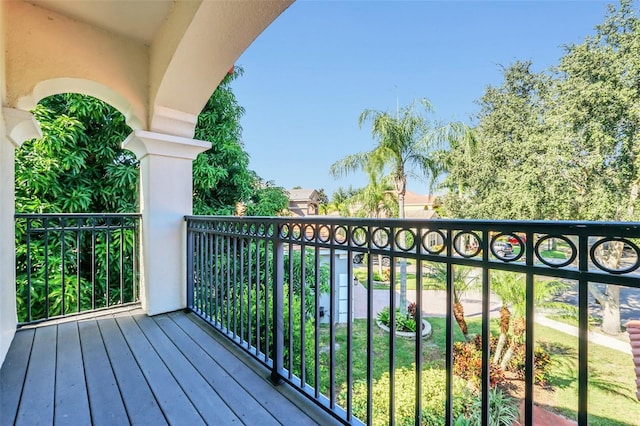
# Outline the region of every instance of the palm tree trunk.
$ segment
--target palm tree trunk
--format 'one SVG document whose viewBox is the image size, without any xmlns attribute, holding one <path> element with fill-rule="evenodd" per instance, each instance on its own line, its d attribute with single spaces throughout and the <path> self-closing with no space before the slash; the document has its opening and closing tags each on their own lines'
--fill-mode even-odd
<svg viewBox="0 0 640 426">
<path fill-rule="evenodd" d="M 468 327 L 466 321 L 464 317 L 464 309 L 462 305 L 459 301 L 455 301 L 453 308 L 453 313 L 456 320 L 467 342 L 469 341 L 468 334 Z"/>
<path fill-rule="evenodd" d="M 400 292 L 399 303 L 400 311 L 403 315 L 407 313 L 407 290 L 406 286 L 407 280 L 407 276 L 406 259 L 402 256 L 399 261 L 400 267 Z M 405 219 L 404 202 L 404 196 L 405 192 L 403 188 L 398 194 L 399 215 L 400 219 Z M 404 232 L 400 237 L 401 239 L 404 238 Z M 395 287 L 395 283 L 391 283 Z"/>
<path fill-rule="evenodd" d="M 501 319 L 500 322 L 501 332 L 496 348 L 493 360 L 493 363 L 498 363 L 506 342 L 506 337 L 509 330 L 511 313 L 510 312 L 506 305 L 503 305 L 500 311 L 500 315 Z"/>
</svg>

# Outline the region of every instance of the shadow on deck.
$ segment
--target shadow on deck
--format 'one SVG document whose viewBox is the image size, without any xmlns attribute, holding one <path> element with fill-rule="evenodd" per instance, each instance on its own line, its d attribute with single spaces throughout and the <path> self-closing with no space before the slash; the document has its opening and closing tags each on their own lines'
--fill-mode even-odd
<svg viewBox="0 0 640 426">
<path fill-rule="evenodd" d="M 17 331 L 0 374 L 0 425 L 70 424 L 119 425 L 129 424 L 152 425 L 293 424 L 297 425 L 338 424 L 336 420 L 286 385 L 274 386 L 268 379 L 269 372 L 254 360 L 231 346 L 209 326 L 192 314 L 177 312 L 150 317 L 137 310 L 113 313 L 94 318 L 43 324 Z"/>
</svg>

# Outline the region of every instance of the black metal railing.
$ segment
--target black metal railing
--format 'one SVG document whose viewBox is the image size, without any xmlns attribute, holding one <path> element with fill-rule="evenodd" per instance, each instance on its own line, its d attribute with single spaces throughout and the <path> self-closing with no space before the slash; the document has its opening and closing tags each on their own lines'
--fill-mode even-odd
<svg viewBox="0 0 640 426">
<path fill-rule="evenodd" d="M 137 303 L 139 296 L 138 282 L 139 272 L 139 214 L 16 214 L 16 284 L 18 319 L 20 325 L 92 311 Z"/>
<path fill-rule="evenodd" d="M 273 381 L 285 381 L 347 424 L 399 423 L 400 400 L 408 397 L 398 385 L 408 370 L 400 368 L 400 346 L 406 351 L 407 343 L 391 332 L 380 342 L 376 325 L 377 302 L 389 307 L 389 328 L 393 330 L 400 319 L 397 285 L 387 285 L 380 298 L 379 270 L 386 274 L 388 283 L 409 282 L 417 320 L 433 303 L 424 290 L 433 286 L 434 270 L 444 271 L 442 289 L 445 321 L 442 416 L 435 424 L 453 425 L 459 417 L 454 408 L 458 397 L 454 369 L 454 307 L 456 300 L 456 270 L 470 267 L 478 288 L 481 317 L 480 340 L 482 365 L 477 394 L 480 424 L 490 424 L 491 353 L 492 277 L 505 270 L 523 278 L 524 332 L 524 424 L 533 425 L 534 378 L 534 332 L 535 288 L 550 278 L 574 285 L 578 295 L 576 305 L 579 323 L 576 421 L 587 425 L 589 286 L 595 283 L 640 288 L 640 251 L 635 242 L 640 236 L 640 223 L 550 222 L 439 220 L 430 221 L 327 218 L 253 218 L 188 216 L 187 220 L 188 307 L 271 369 Z M 422 374 L 434 366 L 432 358 L 425 362 L 423 328 L 417 326 L 409 347 L 414 355 L 411 370 L 413 385 L 411 424 L 431 424 L 423 388 L 428 385 Z M 373 393 L 380 374 L 374 375 L 374 362 L 381 353 L 390 354 L 384 359 L 385 396 Z M 358 297 L 354 283 L 365 284 Z M 357 312 L 365 322 L 353 322 Z M 379 408 L 380 398 L 389 399 Z"/>
</svg>

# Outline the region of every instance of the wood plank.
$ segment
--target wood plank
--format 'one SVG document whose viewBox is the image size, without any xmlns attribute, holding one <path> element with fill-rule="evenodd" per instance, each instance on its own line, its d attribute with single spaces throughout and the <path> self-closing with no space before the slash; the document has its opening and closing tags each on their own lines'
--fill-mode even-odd
<svg viewBox="0 0 640 426">
<path fill-rule="evenodd" d="M 0 425 L 11 425 L 14 423 L 18 410 L 32 348 L 33 341 L 35 334 L 35 330 L 25 330 L 16 332 L 4 362 L 0 371 Z"/>
<path fill-rule="evenodd" d="M 112 370 L 100 331 L 95 320 L 78 322 L 87 387 L 91 410 L 91 417 L 94 425 L 113 425 L 128 424 L 129 420 L 121 396 L 119 388 Z"/>
<path fill-rule="evenodd" d="M 196 425 L 205 423 L 189 399 L 165 365 L 136 323 L 133 317 L 121 317 L 116 320 L 137 362 L 156 398 L 166 418 L 170 424 L 179 424 Z"/>
<path fill-rule="evenodd" d="M 203 377 L 199 373 L 167 336 L 153 319 L 147 316 L 138 316 L 136 321 L 167 367 L 176 379 L 207 424 L 219 425 L 238 422 L 238 418 Z"/>
<path fill-rule="evenodd" d="M 266 367 L 264 377 L 259 375 L 246 364 L 250 361 L 248 354 L 246 362 L 241 360 L 218 342 L 212 335 L 215 331 L 208 325 L 196 318 L 191 319 L 192 315 L 186 315 L 182 313 L 173 313 L 168 315 L 204 350 L 222 366 L 227 373 L 232 376 L 266 409 L 276 418 L 282 421 L 286 419 L 295 419 L 296 425 L 317 425 L 318 423 L 283 394 L 286 390 L 277 388 L 266 379 L 267 373 Z M 322 424 L 340 424 L 326 413 L 322 413 Z M 302 402 L 304 397 L 300 395 L 296 395 Z M 312 410 L 317 413 L 320 409 Z M 209 327 L 209 331 L 202 327 Z"/>
<path fill-rule="evenodd" d="M 53 424 L 54 416 L 54 400 L 56 353 L 55 349 L 57 330 L 57 326 L 48 326 L 36 329 L 28 368 L 20 406 L 16 420 L 16 425 L 48 425 Z"/>
<path fill-rule="evenodd" d="M 168 337 L 180 350 L 193 366 L 209 384 L 226 404 L 245 424 L 276 425 L 281 424 L 263 407 L 212 358 L 168 316 L 162 315 L 153 318 Z"/>
<path fill-rule="evenodd" d="M 98 320 L 98 324 L 110 359 L 114 374 L 119 385 L 121 393 L 132 425 L 159 425 L 168 424 L 147 382 L 115 320 L 111 318 Z"/>
<path fill-rule="evenodd" d="M 55 400 L 55 424 L 91 425 L 91 417 L 84 373 L 78 328 L 77 322 L 69 322 L 58 325 Z"/>
</svg>

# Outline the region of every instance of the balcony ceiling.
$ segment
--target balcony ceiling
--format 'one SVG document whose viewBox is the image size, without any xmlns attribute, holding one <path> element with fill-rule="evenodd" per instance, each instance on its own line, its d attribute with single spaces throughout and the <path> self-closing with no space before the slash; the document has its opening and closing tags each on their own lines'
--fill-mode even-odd
<svg viewBox="0 0 640 426">
<path fill-rule="evenodd" d="M 75 0 L 32 0 L 28 2 L 40 7 L 60 14 L 79 21 L 88 23 L 112 32 L 138 40 L 146 44 L 150 44 L 160 25 L 166 17 L 174 4 L 174 0 L 140 0 L 118 1 L 88 0 L 81 1 Z"/>
</svg>

